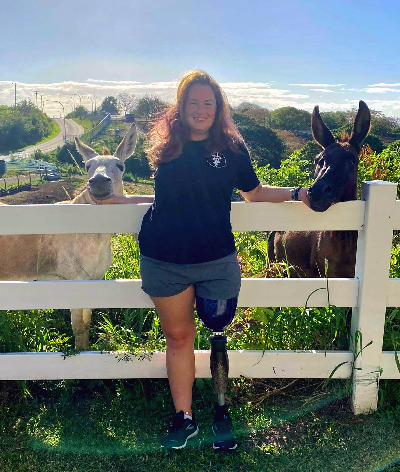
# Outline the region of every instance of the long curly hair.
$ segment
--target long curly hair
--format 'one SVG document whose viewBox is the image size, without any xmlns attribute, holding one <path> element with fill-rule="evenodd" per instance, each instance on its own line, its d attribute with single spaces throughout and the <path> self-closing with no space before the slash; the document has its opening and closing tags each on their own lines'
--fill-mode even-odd
<svg viewBox="0 0 400 472">
<path fill-rule="evenodd" d="M 173 160 L 181 154 L 184 144 L 190 140 L 190 131 L 185 119 L 184 112 L 190 87 L 195 84 L 209 85 L 213 91 L 216 99 L 216 112 L 214 121 L 209 131 L 209 138 L 207 144 L 211 151 L 221 151 L 228 148 L 237 153 L 239 144 L 244 145 L 244 141 L 232 119 L 228 103 L 225 94 L 218 83 L 206 72 L 199 70 L 189 70 L 182 77 L 178 86 L 176 102 L 164 112 L 162 116 L 153 124 L 149 132 L 149 144 L 148 159 L 151 166 L 157 168 L 160 164 Z"/>
</svg>

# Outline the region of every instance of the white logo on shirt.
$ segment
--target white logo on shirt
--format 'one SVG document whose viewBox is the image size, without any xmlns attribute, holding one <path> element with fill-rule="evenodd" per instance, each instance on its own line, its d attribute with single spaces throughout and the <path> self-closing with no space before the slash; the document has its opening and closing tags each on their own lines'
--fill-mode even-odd
<svg viewBox="0 0 400 472">
<path fill-rule="evenodd" d="M 207 157 L 207 161 L 210 166 L 217 168 L 221 168 L 226 167 L 227 164 L 225 156 L 221 154 L 218 152 L 216 152 L 216 153 L 209 157 Z"/>
</svg>

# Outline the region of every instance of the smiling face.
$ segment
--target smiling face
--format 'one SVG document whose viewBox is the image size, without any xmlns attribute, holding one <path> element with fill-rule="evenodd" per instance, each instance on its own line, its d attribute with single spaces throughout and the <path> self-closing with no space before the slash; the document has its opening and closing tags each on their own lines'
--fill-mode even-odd
<svg viewBox="0 0 400 472">
<path fill-rule="evenodd" d="M 189 126 L 190 132 L 190 139 L 195 141 L 206 139 L 209 135 L 209 131 L 213 124 L 215 119 L 216 109 L 216 99 L 213 90 L 209 85 L 201 84 L 194 84 L 189 88 L 187 99 L 184 110 L 184 116 L 186 124 Z"/>
</svg>

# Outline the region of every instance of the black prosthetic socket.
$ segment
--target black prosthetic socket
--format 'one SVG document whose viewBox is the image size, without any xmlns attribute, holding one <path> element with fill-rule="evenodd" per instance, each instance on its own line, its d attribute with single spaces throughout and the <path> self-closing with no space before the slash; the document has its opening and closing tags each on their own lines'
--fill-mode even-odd
<svg viewBox="0 0 400 472">
<path fill-rule="evenodd" d="M 222 332 L 227 325 L 230 324 L 234 317 L 237 304 L 237 297 L 232 298 L 225 300 L 217 300 L 205 299 L 196 295 L 196 306 L 198 315 L 200 319 L 207 328 L 211 329 L 215 332 Z"/>
<path fill-rule="evenodd" d="M 210 367 L 215 391 L 218 396 L 218 405 L 222 406 L 225 405 L 225 395 L 227 390 L 228 380 L 229 362 L 226 345 L 226 337 L 223 333 L 224 328 L 233 320 L 237 304 L 237 297 L 226 300 L 211 300 L 196 296 L 196 304 L 198 315 L 205 326 L 213 330 L 214 334 L 209 339 L 211 346 Z"/>
</svg>

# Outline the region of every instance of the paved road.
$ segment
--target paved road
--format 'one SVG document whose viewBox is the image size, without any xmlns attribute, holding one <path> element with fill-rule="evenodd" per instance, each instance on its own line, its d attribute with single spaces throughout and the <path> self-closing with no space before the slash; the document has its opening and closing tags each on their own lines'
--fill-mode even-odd
<svg viewBox="0 0 400 472">
<path fill-rule="evenodd" d="M 53 120 L 56 121 L 60 128 L 60 133 L 54 138 L 50 140 L 40 144 L 33 146 L 14 154 L 22 155 L 20 157 L 28 157 L 28 155 L 39 149 L 44 152 L 49 152 L 64 144 L 64 136 L 65 134 L 68 141 L 72 141 L 75 136 L 81 136 L 84 132 L 83 127 L 74 121 L 70 119 L 65 119 L 65 125 L 66 131 L 64 134 L 64 120 L 59 118 Z M 10 156 L 0 156 L 0 159 L 3 159 L 7 161 L 10 160 Z"/>
</svg>

